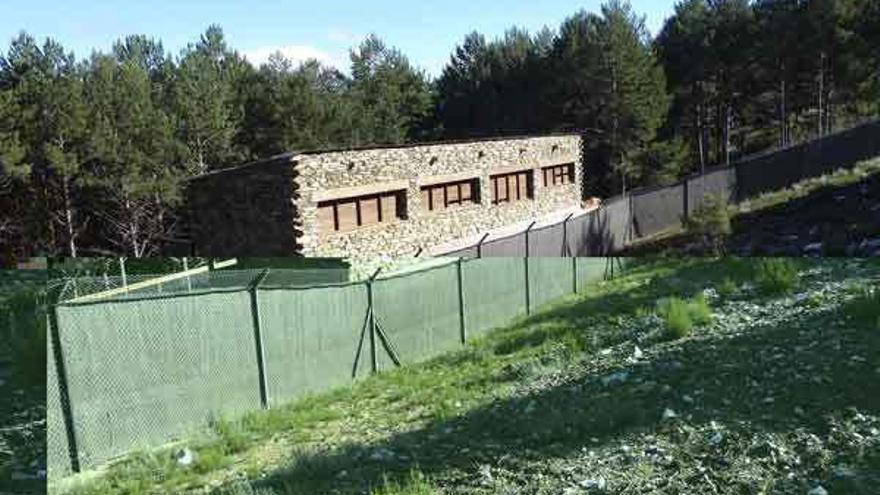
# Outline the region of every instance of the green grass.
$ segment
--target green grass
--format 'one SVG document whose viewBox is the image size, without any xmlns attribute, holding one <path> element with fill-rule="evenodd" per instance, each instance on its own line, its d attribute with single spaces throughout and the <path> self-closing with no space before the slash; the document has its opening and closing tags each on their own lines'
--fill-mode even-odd
<svg viewBox="0 0 880 495">
<path fill-rule="evenodd" d="M 880 381 L 873 379 L 880 356 L 880 333 L 849 326 L 842 315 L 851 296 L 842 286 L 880 276 L 880 265 L 848 260 L 807 261 L 798 287 L 815 298 L 814 307 L 791 295 L 766 296 L 746 287 L 759 270 L 751 260 L 642 260 L 616 281 L 596 285 L 472 342 L 461 351 L 364 380 L 355 386 L 309 397 L 289 405 L 214 424 L 204 435 L 183 442 L 199 454 L 199 465 L 185 469 L 173 463 L 169 449 L 145 453 L 122 460 L 101 473 L 53 485 L 55 493 L 180 493 L 192 489 L 219 495 L 491 493 L 588 493 L 581 484 L 603 478 L 610 493 L 700 493 L 711 484 L 717 493 L 805 493 L 820 481 L 831 493 L 873 494 L 872 488 L 842 486 L 832 470 L 842 463 L 867 479 L 880 472 L 879 439 L 871 428 L 880 428 Z M 657 300 L 679 297 L 694 325 L 688 339 L 668 340 L 657 335 L 664 323 L 653 310 Z M 736 299 L 720 300 L 705 291 L 728 280 L 743 288 Z M 663 419 L 665 409 L 676 411 L 675 419 Z M 643 350 L 642 358 L 633 358 L 634 344 Z M 720 434 L 718 445 L 706 442 Z"/>
<path fill-rule="evenodd" d="M 371 495 L 435 495 L 440 494 L 438 490 L 432 486 L 429 480 L 424 474 L 414 469 L 410 474 L 408 478 L 401 482 L 392 481 L 385 478 L 382 486 L 375 490 L 371 491 Z"/>
<path fill-rule="evenodd" d="M 755 274 L 755 282 L 760 293 L 766 296 L 774 296 L 788 294 L 792 293 L 797 287 L 799 280 L 799 274 L 796 261 L 786 258 L 771 258 L 769 259 L 762 259 L 757 262 Z"/>
<path fill-rule="evenodd" d="M 852 300 L 845 305 L 846 314 L 855 321 L 862 325 L 880 330 L 880 288 L 873 286 L 861 286 L 855 289 L 855 294 Z"/>
<path fill-rule="evenodd" d="M 739 285 L 730 278 L 726 278 L 717 286 L 716 290 L 721 297 L 726 299 L 735 296 L 739 290 Z"/>
<path fill-rule="evenodd" d="M 692 330 L 696 326 L 706 325 L 712 322 L 712 311 L 708 304 L 704 295 L 701 293 L 689 300 L 684 300 L 677 297 L 662 300 L 658 302 L 658 313 L 665 323 L 669 337 L 673 339 L 685 338 Z"/>
</svg>

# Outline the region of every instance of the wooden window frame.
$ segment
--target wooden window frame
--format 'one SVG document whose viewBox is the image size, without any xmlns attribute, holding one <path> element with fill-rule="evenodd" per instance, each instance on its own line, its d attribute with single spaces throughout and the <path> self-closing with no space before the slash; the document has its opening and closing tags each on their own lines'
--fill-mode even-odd
<svg viewBox="0 0 880 495">
<path fill-rule="evenodd" d="M 562 164 L 544 167 L 542 169 L 543 187 L 547 188 L 552 187 L 556 187 L 570 185 L 575 183 L 574 163 L 568 163 L 566 164 Z"/>
<path fill-rule="evenodd" d="M 491 175 L 490 177 L 491 197 L 491 205 L 496 206 L 534 199 L 534 171 L 530 169 Z M 520 194 L 523 190 L 520 183 L 523 178 L 526 182 L 524 190 L 525 194 Z M 499 195 L 503 188 L 504 196 Z M 511 181 L 515 187 L 511 190 Z M 499 187 L 503 183 L 504 188 Z"/>
<path fill-rule="evenodd" d="M 359 196 L 322 201 L 318 203 L 318 209 L 332 208 L 332 223 L 319 223 L 320 233 L 346 233 L 377 225 L 387 224 L 406 219 L 406 190 L 395 190 Z M 340 218 L 340 206 L 355 205 L 354 226 L 342 226 Z M 376 222 L 364 223 L 364 204 L 369 201 L 376 201 Z M 384 199 L 394 197 L 394 212 L 385 211 Z"/>
<path fill-rule="evenodd" d="M 422 204 L 425 205 L 425 200 L 424 196 L 427 195 L 426 211 L 431 213 L 467 206 L 469 203 L 474 205 L 479 204 L 479 178 L 473 178 L 466 180 L 422 186 L 420 190 L 422 197 Z M 470 198 L 464 199 L 463 187 L 470 184 Z M 435 204 L 435 194 L 438 190 L 442 190 L 440 204 Z M 450 199 L 450 193 L 453 189 L 456 193 L 456 199 Z"/>
</svg>

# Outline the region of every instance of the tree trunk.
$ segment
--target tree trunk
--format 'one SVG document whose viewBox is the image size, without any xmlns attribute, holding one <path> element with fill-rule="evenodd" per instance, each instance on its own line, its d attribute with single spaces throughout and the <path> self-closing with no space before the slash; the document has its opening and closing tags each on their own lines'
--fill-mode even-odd
<svg viewBox="0 0 880 495">
<path fill-rule="evenodd" d="M 820 56 L 819 80 L 818 103 L 818 127 L 819 137 L 823 136 L 824 132 L 824 107 L 825 103 L 824 99 L 825 85 L 825 60 L 826 56 L 824 52 Z"/>
<path fill-rule="evenodd" d="M 702 109 L 702 105 L 698 104 L 696 110 L 696 121 L 697 139 L 700 167 L 701 173 L 705 173 L 705 168 L 706 164 L 705 161 L 704 138 Z"/>
<path fill-rule="evenodd" d="M 786 82 L 784 78 L 783 78 L 780 85 L 781 89 L 780 94 L 781 98 L 780 103 L 780 115 L 781 137 L 780 147 L 784 147 L 788 145 L 788 136 L 787 107 L 786 102 L 787 92 Z"/>
<path fill-rule="evenodd" d="M 730 149 L 731 139 L 732 113 L 732 108 L 729 102 L 725 109 L 725 118 L 724 141 L 724 145 L 725 163 L 728 167 L 731 162 L 731 153 Z"/>
<path fill-rule="evenodd" d="M 74 224 L 74 216 L 70 194 L 70 187 L 68 175 L 64 175 L 62 179 L 63 195 L 64 199 L 65 217 L 66 228 L 68 236 L 68 249 L 71 258 L 77 258 L 76 234 L 76 230 Z"/>
</svg>

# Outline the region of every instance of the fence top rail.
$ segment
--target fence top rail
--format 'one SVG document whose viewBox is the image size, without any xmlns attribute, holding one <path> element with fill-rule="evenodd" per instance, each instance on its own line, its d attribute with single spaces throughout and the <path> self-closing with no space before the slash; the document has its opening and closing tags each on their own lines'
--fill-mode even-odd
<svg viewBox="0 0 880 495">
<path fill-rule="evenodd" d="M 64 280 L 64 293 L 57 303 L 65 305 L 75 305 L 99 302 L 113 302 L 127 300 L 164 299 L 171 297 L 275 288 L 294 289 L 305 289 L 327 286 L 352 285 L 347 279 L 348 271 L 335 269 L 261 269 L 211 271 L 207 266 L 172 274 L 142 275 L 128 275 L 125 280 L 121 277 L 73 277 Z"/>
<path fill-rule="evenodd" d="M 102 299 L 108 299 L 112 297 L 155 286 L 208 272 L 209 266 L 203 266 L 196 268 L 181 272 L 160 276 L 120 287 L 112 289 L 77 297 L 68 301 L 70 303 L 87 302 Z"/>
</svg>

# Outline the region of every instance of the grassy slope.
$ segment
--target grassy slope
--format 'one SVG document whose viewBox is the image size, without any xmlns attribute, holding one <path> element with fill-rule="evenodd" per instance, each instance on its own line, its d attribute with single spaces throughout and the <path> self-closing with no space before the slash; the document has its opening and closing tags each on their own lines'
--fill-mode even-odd
<svg viewBox="0 0 880 495">
<path fill-rule="evenodd" d="M 241 421 L 220 424 L 214 438 L 190 444 L 200 456 L 194 468 L 177 467 L 166 452 L 137 455 L 88 480 L 65 484 L 65 489 L 77 494 L 177 492 L 187 489 L 220 493 L 348 493 L 417 494 L 440 493 L 587 493 L 603 486 L 610 493 L 805 493 L 816 484 L 850 493 L 876 493 L 880 482 L 880 330 L 850 323 L 841 308 L 851 296 L 848 286 L 880 282 L 880 264 L 841 260 L 803 263 L 803 277 L 794 296 L 760 297 L 748 287 L 753 273 L 748 261 L 706 261 L 646 263 L 621 279 L 595 287 L 469 345 L 465 350 L 365 381 L 354 387 L 303 400 L 286 408 L 254 414 Z M 740 288 L 737 295 L 721 298 L 708 294 L 716 319 L 680 341 L 665 340 L 664 323 L 649 311 L 662 296 L 685 296 L 719 285 L 727 278 Z M 675 411 L 676 418 L 662 418 L 665 410 Z M 636 344 L 644 351 L 640 359 L 634 356 Z"/>
</svg>

